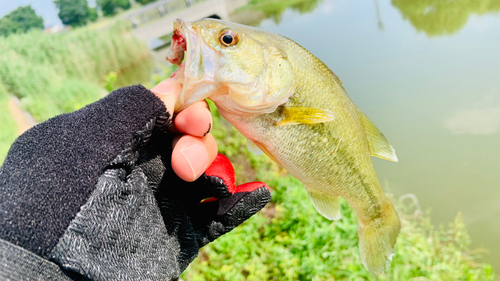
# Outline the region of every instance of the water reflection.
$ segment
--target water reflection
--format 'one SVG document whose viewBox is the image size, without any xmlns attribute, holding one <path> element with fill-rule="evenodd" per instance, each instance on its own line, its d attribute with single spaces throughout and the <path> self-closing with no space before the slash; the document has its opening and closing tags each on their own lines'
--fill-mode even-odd
<svg viewBox="0 0 500 281">
<path fill-rule="evenodd" d="M 376 12 L 377 21 L 378 23 L 377 25 L 379 30 L 383 31 L 384 29 L 384 24 L 383 24 L 379 5 L 378 0 L 374 0 Z"/>
<path fill-rule="evenodd" d="M 500 1 L 496 0 L 392 0 L 392 5 L 399 9 L 405 19 L 409 20 L 418 31 L 423 31 L 429 36 L 436 36 L 453 34 L 460 30 L 466 23 L 471 14 L 481 15 L 500 11 Z"/>
<path fill-rule="evenodd" d="M 302 14 L 310 12 L 314 10 L 322 0 L 277 0 L 273 1 L 265 0 L 253 0 L 248 4 L 248 8 L 259 11 L 261 11 L 265 14 L 266 18 L 272 18 L 276 24 L 280 23 L 282 18 L 282 14 L 289 8 L 293 10 L 297 11 Z"/>
</svg>

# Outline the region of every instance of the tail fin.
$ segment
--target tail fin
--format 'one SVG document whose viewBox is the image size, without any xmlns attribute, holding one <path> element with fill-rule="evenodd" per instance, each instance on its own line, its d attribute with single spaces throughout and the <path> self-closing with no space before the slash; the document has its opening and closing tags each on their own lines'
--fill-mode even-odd
<svg viewBox="0 0 500 281">
<path fill-rule="evenodd" d="M 360 220 L 358 228 L 359 245 L 362 262 L 369 271 L 374 274 L 380 274 L 384 272 L 385 267 L 391 260 L 394 253 L 394 248 L 400 229 L 400 222 L 397 214 L 392 205 L 390 207 L 380 219 L 363 223 Z"/>
</svg>

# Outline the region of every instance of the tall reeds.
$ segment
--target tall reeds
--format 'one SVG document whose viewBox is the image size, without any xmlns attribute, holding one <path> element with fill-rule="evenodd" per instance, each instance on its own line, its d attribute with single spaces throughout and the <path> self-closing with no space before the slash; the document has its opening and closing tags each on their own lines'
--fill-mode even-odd
<svg viewBox="0 0 500 281">
<path fill-rule="evenodd" d="M 0 38 L 0 120 L 2 121 L 0 133 L 0 162 L 2 161 L 17 131 L 7 108 L 7 103 L 10 95 L 18 97 L 21 101 L 22 107 L 30 113 L 36 121 L 40 122 L 59 114 L 72 111 L 98 99 L 108 92 L 102 87 L 108 72 L 121 72 L 145 60 L 151 60 L 149 50 L 145 44 L 133 37 L 127 24 L 119 23 L 101 32 L 84 28 L 61 34 L 46 34 L 39 32 L 31 32 L 27 34 L 14 35 L 4 38 Z M 145 73 L 148 78 L 150 73 Z"/>
</svg>

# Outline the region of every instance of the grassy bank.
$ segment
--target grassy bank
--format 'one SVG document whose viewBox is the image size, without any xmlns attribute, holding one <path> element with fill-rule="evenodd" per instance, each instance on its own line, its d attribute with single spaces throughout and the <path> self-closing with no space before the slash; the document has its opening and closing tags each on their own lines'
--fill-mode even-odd
<svg viewBox="0 0 500 281">
<path fill-rule="evenodd" d="M 103 87 L 106 81 L 106 76 L 111 72 L 119 73 L 150 59 L 150 54 L 146 45 L 133 37 L 127 25 L 120 23 L 104 31 L 91 30 L 87 28 L 78 29 L 69 33 L 55 34 L 46 34 L 39 32 L 31 32 L 27 34 L 15 35 L 0 39 L 0 107 L 4 109 L 9 95 L 17 96 L 21 101 L 23 108 L 33 115 L 36 121 L 40 122 L 59 114 L 75 110 L 98 99 L 108 92 Z M 11 121 L 8 110 L 1 110 L 0 115 L 0 120 L 9 120 L 2 123 L 2 129 L 0 135 L 0 163 L 4 157 L 12 141 L 16 137 L 11 134 L 17 130 Z M 147 80 L 150 73 L 144 70 L 143 77 L 134 78 Z"/>
<path fill-rule="evenodd" d="M 2 162 L 11 144 L 17 136 L 17 127 L 14 120 L 10 115 L 8 106 L 9 98 L 7 91 L 4 86 L 0 82 L 0 122 L 1 126 L 0 133 L 0 163 Z"/>
<path fill-rule="evenodd" d="M 302 184 L 272 162 L 265 156 L 256 156 L 247 151 L 245 138 L 219 116 L 213 107 L 215 124 L 213 132 L 219 145 L 219 151 L 229 156 L 235 166 L 238 182 L 253 181 L 264 181 L 273 188 L 273 201 L 262 211 L 253 217 L 248 222 L 203 248 L 199 256 L 183 275 L 184 280 L 377 280 L 368 273 L 361 262 L 357 242 L 357 219 L 353 210 L 345 201 L 341 202 L 342 219 L 333 223 L 319 215 L 312 205 Z M 378 280 L 495 280 L 491 265 L 475 262 L 478 258 L 469 249 L 470 239 L 460 213 L 448 227 L 434 227 L 431 223 L 428 214 L 424 214 L 416 209 L 412 200 L 394 200 L 403 224 L 392 262 L 384 276 L 380 276 Z"/>
</svg>

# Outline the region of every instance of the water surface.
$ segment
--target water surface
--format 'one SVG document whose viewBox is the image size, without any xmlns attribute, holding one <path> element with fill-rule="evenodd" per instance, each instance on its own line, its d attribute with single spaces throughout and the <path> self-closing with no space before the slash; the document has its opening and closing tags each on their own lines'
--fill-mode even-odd
<svg viewBox="0 0 500 281">
<path fill-rule="evenodd" d="M 380 181 L 384 188 L 399 196 L 409 192 L 417 196 L 423 209 L 432 208 L 431 216 L 435 224 L 451 222 L 458 212 L 462 212 L 473 242 L 472 247 L 483 247 L 489 250 L 486 260 L 500 267 L 500 150 L 500 1 L 445 1 L 435 0 L 413 1 L 342 1 L 324 0 L 308 13 L 301 13 L 299 9 L 287 9 L 277 17 L 262 20 L 258 27 L 284 35 L 302 45 L 322 60 L 338 75 L 351 98 L 377 125 L 396 149 L 400 162 L 393 163 L 373 158 Z"/>
</svg>

